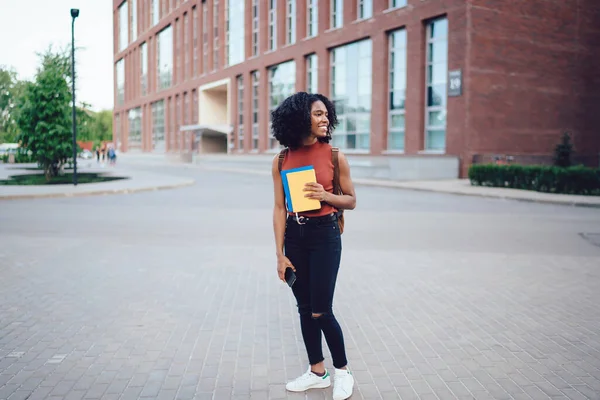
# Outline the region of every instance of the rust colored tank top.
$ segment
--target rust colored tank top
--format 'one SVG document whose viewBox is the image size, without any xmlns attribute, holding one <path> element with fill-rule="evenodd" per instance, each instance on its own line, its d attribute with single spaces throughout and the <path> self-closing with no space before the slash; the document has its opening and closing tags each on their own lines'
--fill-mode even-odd
<svg viewBox="0 0 600 400">
<path fill-rule="evenodd" d="M 332 160 L 332 146 L 326 143 L 322 143 L 318 141 L 312 145 L 304 146 L 295 150 L 288 150 L 283 162 L 282 170 L 302 167 L 309 165 L 313 165 L 316 173 L 317 182 L 322 185 L 327 192 L 333 193 L 333 186 L 334 168 Z M 328 203 L 322 202 L 319 210 L 306 211 L 298 214 L 311 217 L 327 215 L 339 211 Z"/>
</svg>

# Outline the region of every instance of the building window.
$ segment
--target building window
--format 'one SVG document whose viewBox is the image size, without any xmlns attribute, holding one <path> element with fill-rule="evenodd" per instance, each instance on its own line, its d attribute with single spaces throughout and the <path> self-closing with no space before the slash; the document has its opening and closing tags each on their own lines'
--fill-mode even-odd
<svg viewBox="0 0 600 400">
<path fill-rule="evenodd" d="M 283 100 L 291 95 L 295 92 L 295 85 L 296 67 L 294 61 L 288 61 L 269 68 L 268 70 L 269 102 L 269 114 L 280 105 Z M 270 141 L 270 149 L 275 149 L 279 147 L 277 140 L 271 136 Z"/>
<path fill-rule="evenodd" d="M 398 8 L 407 6 L 407 0 L 389 0 L 389 7 L 392 8 Z"/>
<path fill-rule="evenodd" d="M 244 146 L 244 104 L 243 99 L 244 93 L 243 76 L 241 75 L 237 77 L 237 94 L 238 98 L 237 121 L 237 150 L 243 150 Z"/>
<path fill-rule="evenodd" d="M 441 18 L 427 23 L 427 37 L 426 94 L 426 115 L 425 150 L 444 151 L 446 146 L 447 82 L 448 60 L 448 22 L 446 18 Z"/>
<path fill-rule="evenodd" d="M 252 56 L 257 56 L 259 51 L 259 11 L 258 0 L 252 0 Z"/>
<path fill-rule="evenodd" d="M 165 151 L 165 136 L 164 113 L 164 100 L 160 100 L 152 103 L 152 116 L 153 138 L 153 150 L 158 151 Z"/>
<path fill-rule="evenodd" d="M 317 36 L 318 32 L 318 4 L 317 0 L 307 0 L 307 37 L 312 37 Z"/>
<path fill-rule="evenodd" d="M 202 73 L 204 74 L 208 72 L 208 17 L 207 4 L 205 1 L 202 5 L 202 20 L 203 42 L 203 64 Z"/>
<path fill-rule="evenodd" d="M 275 50 L 277 47 L 277 15 L 276 4 L 277 0 L 269 0 L 269 17 L 268 21 L 269 27 L 269 45 L 268 50 Z"/>
<path fill-rule="evenodd" d="M 213 70 L 217 70 L 219 67 L 219 0 L 213 0 L 213 60 Z"/>
<path fill-rule="evenodd" d="M 183 97 L 183 104 L 184 108 L 183 113 L 183 125 L 186 125 L 190 124 L 190 101 L 189 97 L 188 92 L 184 92 Z"/>
<path fill-rule="evenodd" d="M 400 29 L 390 33 L 389 38 L 389 104 L 388 131 L 388 150 L 404 150 L 405 142 L 405 107 L 407 80 L 407 34 L 405 29 Z"/>
<path fill-rule="evenodd" d="M 227 0 L 227 36 L 226 40 L 227 50 L 226 48 L 227 65 L 234 65 L 243 62 L 245 58 L 245 12 L 244 1 L 237 1 Z"/>
<path fill-rule="evenodd" d="M 176 125 L 176 120 L 175 122 L 176 115 L 176 111 L 175 107 L 176 103 L 175 99 L 173 97 L 169 97 L 167 106 L 170 111 L 169 122 L 170 126 L 169 131 L 169 135 L 170 141 L 173 145 L 169 149 L 176 149 L 181 150 L 179 137 L 175 129 Z"/>
<path fill-rule="evenodd" d="M 131 41 L 135 41 L 137 37 L 138 30 L 137 23 L 137 1 L 135 0 L 131 0 L 131 27 L 130 25 L 131 33 Z"/>
<path fill-rule="evenodd" d="M 373 7 L 372 0 L 358 0 L 358 19 L 367 19 L 372 17 L 373 9 Z"/>
<path fill-rule="evenodd" d="M 331 0 L 331 28 L 339 28 L 343 26 L 343 0 Z"/>
<path fill-rule="evenodd" d="M 152 24 L 153 26 L 157 24 L 158 24 L 159 20 L 160 20 L 159 0 L 152 0 Z"/>
<path fill-rule="evenodd" d="M 157 60 L 158 66 L 157 70 L 158 82 L 158 86 L 159 90 L 168 88 L 172 85 L 173 65 L 173 35 L 171 26 L 168 26 L 158 34 L 158 53 Z"/>
<path fill-rule="evenodd" d="M 286 36 L 286 40 L 287 44 L 291 44 L 295 43 L 296 39 L 296 0 L 286 0 L 287 5 L 286 8 L 286 29 L 287 33 Z"/>
<path fill-rule="evenodd" d="M 259 140 L 258 120 L 259 110 L 259 71 L 253 71 L 251 75 L 252 79 L 252 150 L 258 150 Z"/>
<path fill-rule="evenodd" d="M 120 59 L 116 64 L 116 70 L 117 92 L 117 105 L 121 105 L 124 103 L 125 95 L 125 72 L 124 59 Z"/>
<path fill-rule="evenodd" d="M 192 71 L 193 77 L 198 77 L 198 22 L 197 9 L 195 5 L 192 9 L 192 18 L 193 40 L 193 64 Z"/>
<path fill-rule="evenodd" d="M 180 137 L 181 117 L 181 99 L 179 95 L 176 94 L 174 104 L 175 102 L 175 111 L 173 117 L 175 124 L 175 129 L 176 135 L 169 139 L 171 143 L 180 143 L 180 148 L 183 141 L 184 136 L 182 134 Z"/>
<path fill-rule="evenodd" d="M 306 57 L 307 85 L 307 89 L 306 89 L 308 93 L 318 93 L 318 59 L 316 54 L 312 54 Z"/>
<path fill-rule="evenodd" d="M 331 51 L 331 87 L 332 99 L 335 105 L 339 124 L 333 135 L 333 145 L 344 149 L 355 150 L 369 150 L 370 144 L 372 61 L 372 41 L 369 39 L 336 48 Z"/>
<path fill-rule="evenodd" d="M 184 13 L 183 27 L 184 49 L 183 47 L 184 69 L 184 79 L 187 80 L 190 75 L 190 67 L 189 62 L 190 64 L 189 49 L 189 34 L 188 36 L 189 18 L 188 13 Z"/>
<path fill-rule="evenodd" d="M 129 23 L 128 18 L 128 2 L 126 1 L 118 8 L 119 22 L 119 51 L 123 50 L 127 47 L 128 43 L 128 32 L 129 34 L 128 27 Z"/>
<path fill-rule="evenodd" d="M 199 123 L 198 118 L 199 109 L 198 108 L 198 93 L 196 89 L 192 89 L 192 115 L 193 121 L 192 119 L 192 124 L 197 124 Z"/>
<path fill-rule="evenodd" d="M 117 149 L 121 150 L 122 149 L 123 141 L 121 125 L 121 114 L 117 113 L 115 113 L 115 129 L 114 138 L 116 138 L 117 142 Z"/>
<path fill-rule="evenodd" d="M 144 42 L 140 47 L 140 61 L 141 69 L 140 67 L 141 73 L 141 92 L 142 96 L 147 95 L 148 91 L 148 59 L 147 44 Z"/>
<path fill-rule="evenodd" d="M 141 148 L 142 140 L 142 112 L 140 107 L 128 110 L 128 149 Z"/>
</svg>

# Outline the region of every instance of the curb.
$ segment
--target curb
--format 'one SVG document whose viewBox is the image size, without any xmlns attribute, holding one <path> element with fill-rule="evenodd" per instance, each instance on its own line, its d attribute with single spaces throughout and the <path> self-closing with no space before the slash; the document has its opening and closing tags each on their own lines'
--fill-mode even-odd
<svg viewBox="0 0 600 400">
<path fill-rule="evenodd" d="M 104 189 L 81 192 L 67 193 L 62 192 L 50 193 L 22 194 L 8 195 L 0 195 L 0 200 L 34 199 L 39 198 L 63 198 L 74 197 L 97 196 L 105 195 L 126 194 L 141 193 L 141 192 L 165 190 L 179 188 L 193 185 L 196 182 L 193 180 L 187 180 L 180 183 L 134 188 L 112 189 Z"/>
<path fill-rule="evenodd" d="M 600 208 L 600 203 L 591 203 L 574 200 L 565 199 L 564 201 L 560 200 L 535 198 L 519 197 L 508 196 L 500 193 L 467 193 L 463 191 L 455 190 L 440 190 L 436 189 L 410 186 L 406 186 L 399 182 L 374 181 L 357 178 L 352 179 L 356 185 L 379 187 L 384 187 L 394 189 L 399 189 L 457 195 L 506 200 L 512 200 L 533 203 L 592 208 Z M 222 167 L 201 166 L 203 169 L 227 172 L 241 173 L 259 175 L 271 175 L 270 172 L 255 170 L 250 170 Z M 502 190 L 500 187 L 496 189 Z"/>
</svg>

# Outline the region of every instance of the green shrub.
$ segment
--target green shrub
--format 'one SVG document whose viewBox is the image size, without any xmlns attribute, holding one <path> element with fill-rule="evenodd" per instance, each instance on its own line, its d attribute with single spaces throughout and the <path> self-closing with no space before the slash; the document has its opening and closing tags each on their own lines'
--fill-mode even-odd
<svg viewBox="0 0 600 400">
<path fill-rule="evenodd" d="M 590 195 L 600 195 L 600 169 L 589 168 L 582 166 L 576 166 L 564 168 L 552 166 L 497 165 L 491 164 L 471 165 L 468 175 L 471 184 L 475 186 L 502 187 L 552 193 Z"/>
</svg>

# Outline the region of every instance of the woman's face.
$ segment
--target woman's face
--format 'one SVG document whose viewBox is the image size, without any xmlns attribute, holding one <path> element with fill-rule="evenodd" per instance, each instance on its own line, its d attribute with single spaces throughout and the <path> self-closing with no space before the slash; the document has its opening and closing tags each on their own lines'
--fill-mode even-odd
<svg viewBox="0 0 600 400">
<path fill-rule="evenodd" d="M 311 130 L 312 136 L 319 138 L 320 137 L 326 137 L 328 129 L 329 124 L 328 115 L 327 109 L 322 101 L 316 101 L 312 103 L 311 110 Z"/>
</svg>

